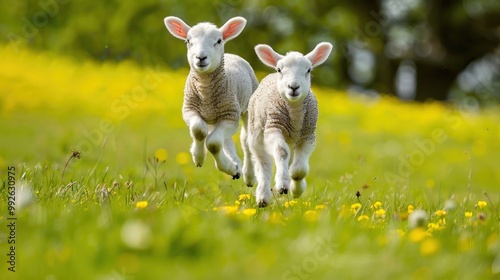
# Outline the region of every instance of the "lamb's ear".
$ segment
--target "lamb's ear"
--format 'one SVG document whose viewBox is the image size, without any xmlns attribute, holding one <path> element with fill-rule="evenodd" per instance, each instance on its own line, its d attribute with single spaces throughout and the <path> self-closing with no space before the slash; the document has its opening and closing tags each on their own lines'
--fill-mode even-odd
<svg viewBox="0 0 500 280">
<path fill-rule="evenodd" d="M 223 38 L 224 42 L 232 39 L 238 36 L 243 30 L 247 22 L 245 18 L 241 17 L 234 17 L 227 21 L 219 30 L 221 31 Z"/>
<path fill-rule="evenodd" d="M 260 44 L 255 47 L 255 51 L 260 60 L 266 65 L 273 68 L 276 68 L 277 64 L 277 62 L 283 58 L 283 56 L 274 51 L 270 46 L 264 44 Z"/>
<path fill-rule="evenodd" d="M 331 52 L 333 47 L 332 44 L 325 42 L 321 42 L 314 48 L 315 49 L 305 56 L 305 57 L 311 61 L 312 65 L 312 67 L 315 67 L 324 63 L 329 56 Z"/>
<path fill-rule="evenodd" d="M 188 31 L 192 28 L 179 18 L 173 16 L 169 16 L 164 19 L 164 22 L 168 30 L 174 37 L 185 40 L 187 36 Z"/>
</svg>

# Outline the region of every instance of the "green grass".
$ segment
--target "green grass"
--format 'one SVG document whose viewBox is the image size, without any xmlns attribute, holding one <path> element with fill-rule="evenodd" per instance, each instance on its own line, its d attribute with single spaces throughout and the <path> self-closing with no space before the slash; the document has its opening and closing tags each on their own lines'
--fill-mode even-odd
<svg viewBox="0 0 500 280">
<path fill-rule="evenodd" d="M 22 56 L 15 56 L 7 49 L 0 49 L 10 66 L 0 70 L 0 180 L 1 184 L 0 279 L 496 279 L 500 272 L 500 247 L 498 207 L 500 201 L 498 157 L 500 151 L 498 122 L 500 115 L 493 110 L 474 114 L 459 111 L 438 103 L 417 104 L 400 102 L 386 97 L 370 100 L 327 89 L 315 89 L 320 105 L 317 146 L 310 161 L 311 169 L 305 194 L 295 201 L 289 196 L 276 196 L 268 208 L 257 209 L 252 189 L 216 170 L 210 154 L 203 168 L 195 168 L 187 154 L 191 140 L 180 114 L 185 71 L 175 73 L 151 67 L 161 77 L 158 85 L 143 98 L 126 100 L 151 72 L 129 63 L 100 65 L 25 51 Z M 16 273 L 8 272 L 7 190 L 9 166 L 14 166 L 18 196 L 16 203 Z M 427 212 L 428 218 L 423 229 L 411 229 L 407 222 L 409 205 Z M 154 157 L 158 150 L 168 152 L 164 161 Z M 72 148 L 81 152 L 81 158 L 72 158 Z M 102 122 L 109 122 L 113 127 L 102 129 Z M 115 110 L 114 103 L 128 110 Z M 444 209 L 446 214 L 440 217 L 437 211 Z M 482 209 L 479 200 L 488 203 Z"/>
</svg>

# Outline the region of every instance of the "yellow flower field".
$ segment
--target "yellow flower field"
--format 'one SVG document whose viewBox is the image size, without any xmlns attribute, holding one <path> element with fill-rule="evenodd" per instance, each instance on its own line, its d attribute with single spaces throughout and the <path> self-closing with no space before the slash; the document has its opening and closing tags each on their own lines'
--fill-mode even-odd
<svg viewBox="0 0 500 280">
<path fill-rule="evenodd" d="M 182 93 L 187 70 L 174 71 L 156 66 L 141 67 L 131 62 L 101 64 L 25 50 L 18 54 L 7 47 L 0 47 L 4 67 L 0 67 L 0 178 L 2 185 L 0 220 L 8 223 L 8 185 L 13 181 L 16 195 L 16 231 L 14 235 L 0 229 L 0 251 L 3 256 L 0 279 L 377 279 L 495 279 L 500 276 L 499 195 L 500 115 L 497 108 L 472 113 L 443 103 L 404 103 L 386 95 L 372 98 L 327 88 L 314 88 L 320 107 L 316 149 L 311 158 L 307 190 L 302 198 L 274 194 L 269 208 L 257 208 L 252 188 L 217 171 L 209 154 L 203 168 L 195 168 L 191 160 L 189 132 L 181 117 Z M 11 252 L 8 241 L 11 235 L 15 240 L 15 273 L 6 256 Z M 260 80 L 266 73 L 257 73 Z"/>
</svg>

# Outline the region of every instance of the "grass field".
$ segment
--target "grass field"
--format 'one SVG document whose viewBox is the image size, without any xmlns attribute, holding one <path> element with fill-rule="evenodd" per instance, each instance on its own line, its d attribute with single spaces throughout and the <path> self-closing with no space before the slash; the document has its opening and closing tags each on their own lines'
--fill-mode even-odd
<svg viewBox="0 0 500 280">
<path fill-rule="evenodd" d="M 305 194 L 295 201 L 289 196 L 276 196 L 268 208 L 257 209 L 252 189 L 216 170 L 210 155 L 202 168 L 195 168 L 188 153 L 190 142 L 188 130 L 181 118 L 182 91 L 187 71 L 172 72 L 156 66 L 140 67 L 131 63 L 101 64 L 27 51 L 17 54 L 1 46 L 0 91 L 0 221 L 1 279 L 496 279 L 500 276 L 499 195 L 500 117 L 497 108 L 479 113 L 464 112 L 439 103 L 403 103 L 388 97 L 369 99 L 325 88 L 314 88 L 321 106 L 316 149 L 310 160 L 311 169 Z M 13 217 L 8 209 L 9 184 L 15 184 L 16 199 Z M 412 227 L 408 219 L 419 218 L 417 212 L 427 216 L 420 226 Z M 16 216 L 14 236 L 8 227 Z M 16 263 L 9 262 L 13 251 Z"/>
</svg>

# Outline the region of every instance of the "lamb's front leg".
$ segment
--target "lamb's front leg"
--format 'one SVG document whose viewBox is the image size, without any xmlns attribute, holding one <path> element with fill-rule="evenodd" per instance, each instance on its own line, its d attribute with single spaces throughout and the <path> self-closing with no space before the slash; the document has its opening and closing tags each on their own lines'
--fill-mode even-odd
<svg viewBox="0 0 500 280">
<path fill-rule="evenodd" d="M 188 124 L 191 136 L 193 140 L 190 150 L 194 164 L 198 167 L 202 166 L 205 160 L 206 152 L 204 145 L 204 142 L 208 134 L 208 126 L 204 120 L 197 114 L 193 112 L 189 112 L 185 114 L 186 120 Z"/>
<path fill-rule="evenodd" d="M 290 150 L 287 143 L 286 143 L 282 134 L 278 132 L 274 132 L 269 134 L 265 136 L 265 146 L 268 147 L 268 152 L 273 155 L 274 160 L 276 165 L 275 186 L 276 191 L 281 194 L 287 194 L 290 187 L 290 175 L 288 170 L 288 166 L 290 158 Z"/>
<path fill-rule="evenodd" d="M 236 132 L 238 128 L 238 122 L 228 121 L 221 121 L 215 125 L 214 129 L 208 136 L 206 140 L 206 146 L 209 151 L 213 154 L 215 161 L 217 169 L 233 177 L 233 179 L 239 179 L 241 172 L 240 166 L 229 157 L 228 157 L 224 151 L 224 145 L 227 139 L 232 137 Z M 231 139 L 231 141 L 235 154 L 234 144 Z M 232 148 L 228 147 L 230 149 Z"/>
<path fill-rule="evenodd" d="M 273 165 L 271 156 L 267 153 L 263 144 L 255 139 L 249 139 L 249 148 L 251 153 L 252 159 L 255 169 L 255 173 L 257 182 L 256 195 L 256 200 L 259 207 L 265 207 L 270 204 L 271 199 L 272 195 L 271 190 L 271 184 Z"/>
<path fill-rule="evenodd" d="M 294 198 L 300 197 L 306 188 L 306 182 L 305 178 L 309 171 L 309 165 L 308 161 L 311 154 L 315 147 L 315 143 L 314 139 L 310 139 L 302 142 L 297 145 L 294 150 L 294 154 L 293 161 L 290 167 L 290 175 L 292 180 L 291 187 L 291 192 Z"/>
</svg>

